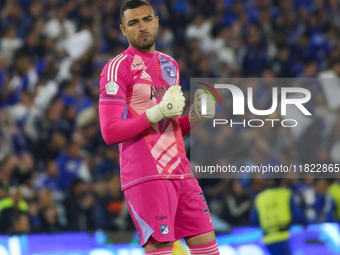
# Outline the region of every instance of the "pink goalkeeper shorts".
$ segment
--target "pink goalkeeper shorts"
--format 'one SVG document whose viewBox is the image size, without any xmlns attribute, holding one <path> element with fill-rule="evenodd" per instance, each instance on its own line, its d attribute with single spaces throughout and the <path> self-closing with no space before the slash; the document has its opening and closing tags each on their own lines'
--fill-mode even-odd
<svg viewBox="0 0 340 255">
<path fill-rule="evenodd" d="M 210 214 L 201 188 L 195 178 L 190 179 L 172 180 L 153 180 L 138 184 L 129 188 L 124 191 L 125 198 L 132 218 L 140 238 L 142 247 L 147 243 L 151 235 L 156 242 L 173 242 L 181 238 L 189 237 L 198 235 L 213 231 Z"/>
</svg>

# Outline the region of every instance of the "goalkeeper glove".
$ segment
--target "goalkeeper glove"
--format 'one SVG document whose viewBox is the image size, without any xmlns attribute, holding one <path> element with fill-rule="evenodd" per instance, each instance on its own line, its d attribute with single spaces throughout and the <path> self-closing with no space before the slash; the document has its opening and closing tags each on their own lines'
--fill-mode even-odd
<svg viewBox="0 0 340 255">
<path fill-rule="evenodd" d="M 183 109 L 185 105 L 185 99 L 181 90 L 181 86 L 177 85 L 174 85 L 169 88 L 165 93 L 160 103 L 146 110 L 146 114 L 147 118 L 151 124 L 154 124 L 165 118 L 172 118 L 182 114 L 183 113 Z"/>
<path fill-rule="evenodd" d="M 214 118 L 215 114 L 215 105 L 214 101 L 210 95 L 203 90 L 198 88 L 195 92 L 194 97 L 194 103 L 191 105 L 189 113 L 189 119 L 190 123 L 192 126 L 196 126 L 202 122 L 205 121 L 209 120 Z M 206 102 L 206 114 L 202 115 L 202 95 L 205 94 L 207 99 Z"/>
</svg>

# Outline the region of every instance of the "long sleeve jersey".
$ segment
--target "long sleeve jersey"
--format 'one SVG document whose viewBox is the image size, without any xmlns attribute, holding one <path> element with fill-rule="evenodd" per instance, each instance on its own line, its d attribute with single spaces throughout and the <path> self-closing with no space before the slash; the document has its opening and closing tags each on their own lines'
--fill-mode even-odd
<svg viewBox="0 0 340 255">
<path fill-rule="evenodd" d="M 119 144 L 122 190 L 142 182 L 157 179 L 176 179 L 193 178 L 189 161 L 186 156 L 183 138 L 190 130 L 189 116 L 165 119 L 153 125 L 148 122 L 145 113 L 147 109 L 159 103 L 167 89 L 171 86 L 179 84 L 179 67 L 174 59 L 157 51 L 153 53 L 144 53 L 130 47 L 108 62 L 104 68 L 99 78 L 100 86 L 99 111 L 101 130 L 103 138 L 108 145 Z"/>
</svg>

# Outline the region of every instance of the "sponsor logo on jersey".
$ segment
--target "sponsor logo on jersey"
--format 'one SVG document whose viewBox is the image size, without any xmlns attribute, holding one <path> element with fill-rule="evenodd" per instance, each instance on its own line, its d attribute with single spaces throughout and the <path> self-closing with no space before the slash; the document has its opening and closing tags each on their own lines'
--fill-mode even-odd
<svg viewBox="0 0 340 255">
<path fill-rule="evenodd" d="M 171 69 L 173 68 L 168 67 L 164 67 L 164 68 L 166 71 L 169 77 L 174 78 L 176 77 L 175 72 Z"/>
<path fill-rule="evenodd" d="M 150 96 L 150 100 L 152 100 L 152 98 L 157 98 L 155 99 L 161 98 L 163 97 L 168 88 L 166 87 L 158 87 L 150 86 L 151 90 Z"/>
<path fill-rule="evenodd" d="M 168 216 L 161 214 L 160 216 L 158 215 L 156 216 L 156 220 L 161 220 L 162 221 L 168 219 Z"/>
<path fill-rule="evenodd" d="M 160 225 L 160 232 L 162 235 L 166 235 L 169 234 L 169 229 L 168 225 Z"/>
<path fill-rule="evenodd" d="M 131 69 L 134 70 L 141 70 L 146 68 L 146 66 L 143 60 L 139 55 L 135 55 L 135 56 L 131 65 Z"/>
<path fill-rule="evenodd" d="M 141 63 L 135 63 L 137 64 L 132 63 L 132 70 L 136 70 L 143 69 L 145 67 L 145 63 L 143 62 L 139 62 Z"/>
<path fill-rule="evenodd" d="M 105 85 L 106 91 L 107 94 L 112 95 L 116 95 L 119 89 L 119 85 L 115 82 L 113 81 L 111 81 Z"/>
</svg>

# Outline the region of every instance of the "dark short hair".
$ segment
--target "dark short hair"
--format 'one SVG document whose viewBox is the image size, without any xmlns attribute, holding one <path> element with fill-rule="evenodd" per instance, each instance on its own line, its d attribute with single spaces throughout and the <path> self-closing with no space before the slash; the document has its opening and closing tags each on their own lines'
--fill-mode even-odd
<svg viewBox="0 0 340 255">
<path fill-rule="evenodd" d="M 144 5 L 149 6 L 151 10 L 153 10 L 152 6 L 145 0 L 129 0 L 125 2 L 124 3 L 121 7 L 120 12 L 121 23 L 122 21 L 123 23 L 124 12 L 129 9 L 134 9 Z"/>
</svg>

